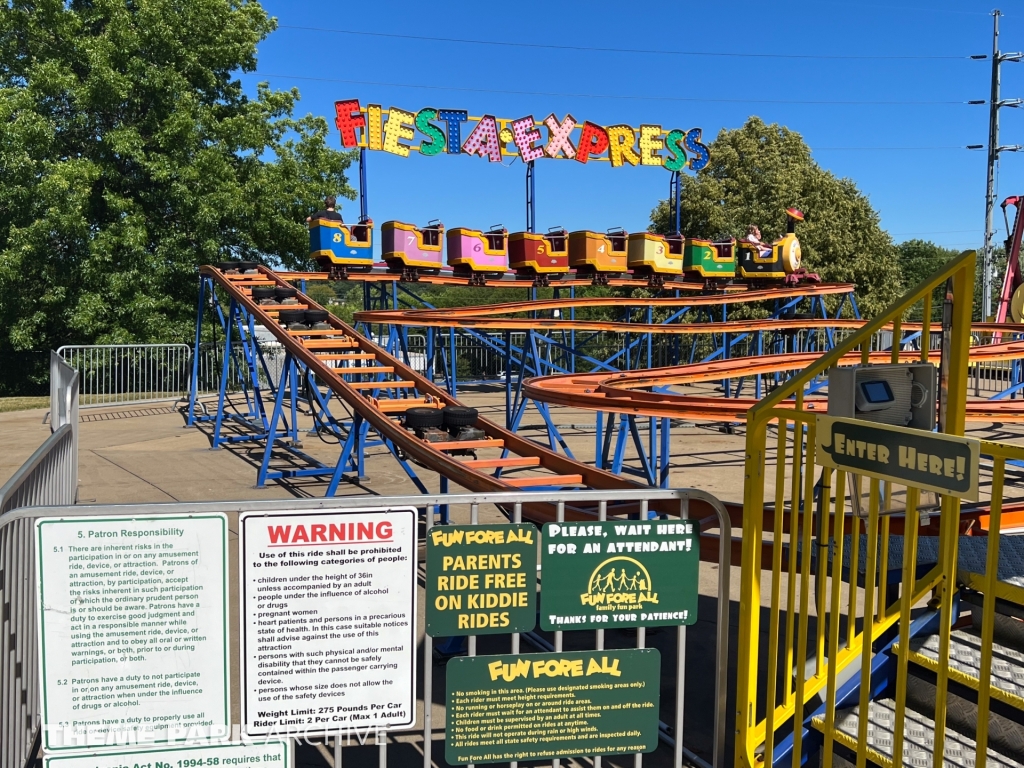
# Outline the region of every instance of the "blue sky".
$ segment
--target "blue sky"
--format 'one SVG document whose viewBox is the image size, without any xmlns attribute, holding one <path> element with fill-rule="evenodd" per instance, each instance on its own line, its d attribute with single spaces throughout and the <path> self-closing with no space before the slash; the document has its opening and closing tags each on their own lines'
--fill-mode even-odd
<svg viewBox="0 0 1024 768">
<path fill-rule="evenodd" d="M 851 178 L 869 197 L 896 242 L 918 237 L 959 249 L 981 245 L 984 225 L 985 153 L 960 147 L 987 143 L 987 106 L 967 106 L 967 100 L 989 98 L 990 61 L 969 61 L 968 55 L 991 52 L 992 5 L 974 0 L 819 1 L 644 4 L 551 0 L 514 6 L 453 0 L 443 3 L 397 1 L 350 4 L 264 0 L 264 7 L 282 26 L 260 45 L 258 73 L 242 77 L 249 91 L 262 79 L 276 88 L 298 87 L 302 95 L 298 110 L 328 117 L 334 146 L 341 144 L 333 124 L 334 100 L 352 98 L 415 112 L 428 105 L 508 118 L 571 114 L 601 125 L 654 123 L 669 128 L 703 127 L 707 139 L 756 115 L 799 132 L 812 149 L 815 161 L 838 176 Z M 368 154 L 369 211 L 377 224 L 391 218 L 420 224 L 437 217 L 448 227 L 504 224 L 511 232 L 525 229 L 524 166 L 518 161 L 506 167 L 468 156 L 400 157 L 373 151 Z M 537 165 L 538 228 L 597 229 L 621 226 L 632 232 L 646 229 L 651 208 L 668 193 L 669 172 L 659 167 L 610 168 L 608 164 L 541 161 Z M 763 53 L 842 58 L 755 58 L 550 49 L 387 38 L 322 30 L 454 38 L 540 45 L 721 53 Z M 1002 155 L 997 200 L 1024 191 L 1024 152 Z M 1007 4 L 1001 22 L 1001 50 L 1024 51 L 1024 12 Z M 1024 109 L 1001 110 L 1001 144 L 1024 143 Z M 1024 64 L 1003 64 L 1003 98 L 1024 97 Z M 996 243 L 1006 237 L 998 209 Z M 357 203 L 345 203 L 346 219 L 355 218 Z"/>
</svg>

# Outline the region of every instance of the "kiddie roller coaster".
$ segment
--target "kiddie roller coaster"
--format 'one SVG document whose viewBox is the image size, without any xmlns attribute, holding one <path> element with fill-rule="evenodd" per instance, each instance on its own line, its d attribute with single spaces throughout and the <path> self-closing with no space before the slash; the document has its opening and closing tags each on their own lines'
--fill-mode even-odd
<svg viewBox="0 0 1024 768">
<path fill-rule="evenodd" d="M 209 428 L 213 447 L 242 445 L 258 460 L 257 484 L 319 476 L 325 497 L 335 496 L 341 483 L 366 478 L 366 449 L 384 447 L 421 492 L 427 493 L 426 473 L 435 474 L 441 490 L 520 491 L 523 518 L 538 523 L 555 520 L 555 507 L 530 495 L 548 490 L 636 488 L 671 484 L 673 428 L 698 422 L 747 431 L 744 499 L 725 503 L 737 536 L 719 543 L 711 506 L 692 499 L 688 513 L 701 524 L 701 559 L 718 562 L 726 551 L 743 572 L 735 737 L 737 766 L 800 765 L 817 749 L 882 766 L 904 764 L 890 756 L 935 751 L 935 765 L 962 764 L 977 748 L 991 766 L 1021 765 L 1006 722 L 1020 723 L 1024 694 L 1002 645 L 1024 613 L 1023 587 L 973 573 L 991 532 L 1024 526 L 1024 502 L 1002 500 L 1003 479 L 1024 465 L 1024 450 L 981 440 L 993 477 L 992 498 L 954 507 L 948 495 L 930 507 L 908 486 L 906 509 L 894 514 L 892 487 L 871 478 L 866 499 L 858 476 L 822 467 L 814 451 L 815 416 L 828 414 L 832 372 L 897 367 L 941 374 L 950 392 L 938 409 L 939 431 L 963 435 L 963 424 L 1024 423 L 1024 299 L 1019 254 L 1024 227 L 1018 215 L 1007 243 L 1009 260 L 996 322 L 970 324 L 969 299 L 974 256 L 966 252 L 911 295 L 924 305 L 917 321 L 905 320 L 909 298 L 874 321 L 861 320 L 852 284 L 828 284 L 803 269 L 798 229 L 804 213 L 789 208 L 785 233 L 770 244 L 731 239 L 707 240 L 681 234 L 678 153 L 689 149 L 700 164 L 699 133 L 641 129 L 638 159 L 666 151 L 661 164 L 673 172 L 669 202 L 674 234 L 552 230 L 535 233 L 534 159 L 544 158 L 624 160 L 633 129 L 585 124 L 575 145 L 570 140 L 575 120 L 545 119 L 550 141 L 542 148 L 533 117 L 510 122 L 483 117 L 463 144 L 458 129 L 465 112 L 425 109 L 415 115 L 338 102 L 343 144 L 360 152 L 360 216 L 354 225 L 319 217 L 309 222 L 310 253 L 320 272 L 278 272 L 252 262 L 234 261 L 201 267 L 196 346 L 212 320 L 221 351 L 215 401 L 200 399 L 198 355 L 194 357 L 188 421 Z M 527 228 L 522 232 L 388 221 L 381 225 L 379 259 L 366 206 L 366 149 L 401 153 L 432 154 L 448 149 L 495 159 L 516 155 L 527 165 Z M 491 387 L 505 389 L 503 425 L 460 402 L 462 341 L 469 341 L 502 363 Z M 904 426 L 930 406 L 910 374 L 863 391 L 862 419 Z M 422 286 L 522 287 L 525 301 L 437 309 Z M 309 280 L 341 280 L 362 285 L 363 306 L 351 326 L 306 294 Z M 945 728 L 946 684 L 977 691 L 976 742 Z M 574 456 L 558 420 L 559 406 L 593 413 L 593 454 Z M 915 665 L 938 677 L 933 705 L 910 704 L 906 678 Z M 313 423 L 312 433 L 337 445 L 336 461 L 320 460 L 303 450 L 299 416 Z M 904 404 L 908 418 L 886 422 L 867 396 L 880 391 Z M 607 503 L 609 517 L 658 516 L 663 510 L 634 503 Z M 841 607 L 843 583 L 862 586 L 864 626 L 856 630 L 856 599 Z M 627 296 L 577 297 L 577 287 L 646 288 Z M 598 506 L 584 501 L 563 506 L 566 520 L 594 520 Z M 981 630 L 965 628 L 960 605 L 986 605 Z M 962 596 L 949 597 L 958 555 L 948 541 L 960 540 Z M 541 416 L 541 432 L 526 438 L 523 418 L 530 407 Z M 768 470 L 768 425 L 774 426 L 775 470 Z M 407 146 L 413 124 L 426 138 L 419 147 Z M 931 591 L 934 598 L 916 618 L 909 611 Z M 810 600 L 828 623 L 808 624 Z M 774 500 L 759 485 L 775 471 Z M 755 308 L 766 317 L 737 319 L 739 309 Z M 847 616 L 844 645 L 832 614 Z M 946 301 L 933 308 L 933 292 L 944 285 Z M 442 505 L 430 511 L 446 524 L 449 510 Z M 936 566 L 927 568 L 917 559 L 926 549 Z M 991 610 L 1002 634 L 992 641 Z M 768 635 L 757 630 L 766 609 Z M 1004 543 L 1015 559 L 1022 548 Z M 976 635 L 989 641 L 973 651 Z"/>
</svg>

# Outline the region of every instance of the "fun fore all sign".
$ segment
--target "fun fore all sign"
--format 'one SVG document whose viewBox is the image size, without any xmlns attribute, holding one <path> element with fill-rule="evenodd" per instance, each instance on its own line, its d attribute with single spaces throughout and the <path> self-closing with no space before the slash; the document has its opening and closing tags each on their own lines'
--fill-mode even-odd
<svg viewBox="0 0 1024 768">
<path fill-rule="evenodd" d="M 709 149 L 701 143 L 701 128 L 664 130 L 660 125 L 645 124 L 636 129 L 628 125 L 601 126 L 587 121 L 579 122 L 569 113 L 560 121 L 553 113 L 538 123 L 531 114 L 515 120 L 491 116 L 471 117 L 466 110 L 423 108 L 414 114 L 393 106 L 388 110 L 372 103 L 361 108 L 358 99 L 336 101 L 336 121 L 343 147 L 379 150 L 407 158 L 413 150 L 428 157 L 440 154 L 465 154 L 487 158 L 491 162 L 500 162 L 506 157 L 519 157 L 526 163 L 544 158 L 574 160 L 586 164 L 590 159 L 610 162 L 613 168 L 628 165 L 659 166 L 674 172 L 687 168 L 697 172 L 709 163 Z"/>
</svg>

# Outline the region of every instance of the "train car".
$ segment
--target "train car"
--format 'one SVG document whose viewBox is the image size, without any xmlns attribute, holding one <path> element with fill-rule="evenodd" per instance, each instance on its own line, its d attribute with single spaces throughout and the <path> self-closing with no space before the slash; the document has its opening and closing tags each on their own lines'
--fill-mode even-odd
<svg viewBox="0 0 1024 768">
<path fill-rule="evenodd" d="M 386 221 L 382 226 L 382 257 L 392 271 L 402 272 L 403 279 L 415 280 L 421 274 L 437 274 L 443 266 L 443 240 L 444 226 L 439 220 L 433 220 L 424 227 L 418 228 L 414 225 L 397 221 Z"/>
<path fill-rule="evenodd" d="M 370 271 L 373 265 L 372 247 L 373 231 L 373 220 L 369 219 L 353 225 L 347 225 L 338 220 L 316 218 L 309 221 L 310 256 L 334 278 L 344 278 L 348 271 Z"/>
<path fill-rule="evenodd" d="M 787 233 L 769 246 L 741 241 L 737 244 L 737 260 L 740 276 L 755 283 L 785 280 L 798 271 L 801 265 L 801 247 L 795 233 L 795 224 L 804 219 L 803 213 L 793 207 L 786 210 L 787 218 Z"/>
<path fill-rule="evenodd" d="M 568 233 L 564 229 L 555 227 L 549 230 L 547 234 L 540 234 L 529 232 L 518 232 L 510 234 L 508 242 L 510 268 L 522 276 L 533 276 L 537 285 L 548 285 L 551 279 L 559 280 L 569 272 L 568 249 Z"/>
<path fill-rule="evenodd" d="M 683 267 L 684 275 L 692 274 L 710 283 L 729 280 L 736 276 L 735 239 L 719 242 L 687 237 L 684 242 Z"/>
<path fill-rule="evenodd" d="M 569 238 L 568 258 L 569 266 L 575 269 L 580 277 L 592 277 L 595 284 L 607 284 L 608 280 L 627 270 L 627 234 L 622 228 L 615 228 L 603 233 L 588 231 L 578 231 L 570 233 Z"/>
<path fill-rule="evenodd" d="M 447 261 L 457 275 L 470 277 L 470 284 L 485 284 L 487 276 L 499 278 L 508 270 L 508 234 L 506 229 L 498 225 L 487 232 L 461 227 L 454 228 L 447 233 Z"/>
<path fill-rule="evenodd" d="M 665 236 L 647 232 L 629 234 L 628 238 L 627 265 L 635 274 L 648 276 L 652 286 L 663 285 L 666 276 L 671 277 L 682 275 L 683 238 L 679 235 Z"/>
</svg>

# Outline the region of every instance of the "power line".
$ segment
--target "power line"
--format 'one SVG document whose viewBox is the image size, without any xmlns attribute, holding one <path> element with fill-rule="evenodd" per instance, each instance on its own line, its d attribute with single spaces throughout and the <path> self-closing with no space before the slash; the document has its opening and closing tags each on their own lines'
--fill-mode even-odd
<svg viewBox="0 0 1024 768">
<path fill-rule="evenodd" d="M 889 234 L 896 236 L 901 236 L 919 234 L 927 234 L 931 235 L 938 234 L 963 233 L 967 232 L 972 233 L 979 233 L 983 230 L 975 229 L 971 229 L 969 230 L 956 230 L 936 231 L 932 230 L 922 231 L 894 232 Z"/>
<path fill-rule="evenodd" d="M 886 5 L 854 3 L 834 2 L 819 2 L 814 3 L 816 7 L 823 5 L 846 7 L 859 10 L 865 8 L 880 9 L 890 11 L 898 11 L 896 10 L 919 12 L 957 14 L 965 15 L 986 16 L 990 14 L 985 11 L 968 11 L 956 9 L 949 9 Z"/>
<path fill-rule="evenodd" d="M 850 106 L 916 106 L 965 105 L 967 101 L 894 101 L 872 100 L 799 100 L 731 98 L 676 97 L 663 95 L 645 96 L 553 92 L 429 85 L 304 76 L 258 72 L 239 74 L 249 76 L 350 84 L 383 87 L 455 92 L 483 93 L 488 94 L 543 96 L 566 98 L 576 98 L 642 101 L 706 103 L 766 104 Z"/>
<path fill-rule="evenodd" d="M 934 146 L 872 147 L 811 147 L 811 151 L 885 151 L 948 150 L 957 149 L 961 150 L 965 149 L 965 145 L 949 145 L 947 146 Z"/>
<path fill-rule="evenodd" d="M 698 51 L 687 51 L 664 49 L 640 49 L 546 44 L 463 38 L 455 38 L 328 28 L 281 24 L 278 28 L 381 38 L 491 46 L 584 52 L 593 52 L 701 57 L 778 59 L 841 60 L 969 60 L 969 55 L 950 56 L 890 55 L 854 55 L 798 54 Z"/>
</svg>

